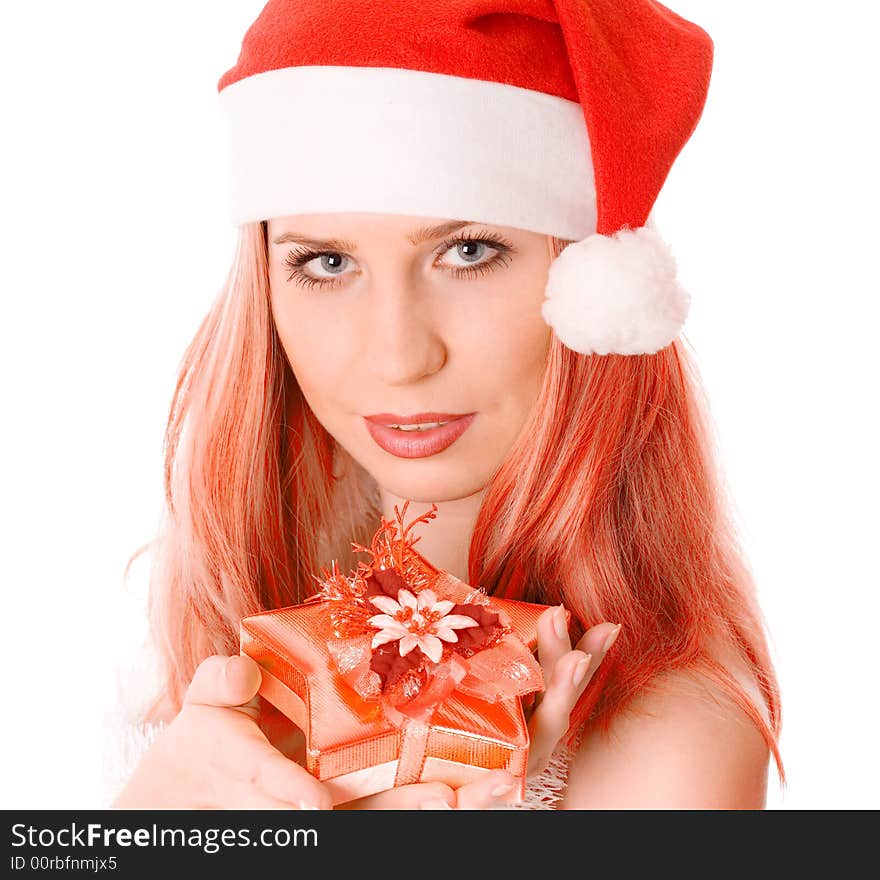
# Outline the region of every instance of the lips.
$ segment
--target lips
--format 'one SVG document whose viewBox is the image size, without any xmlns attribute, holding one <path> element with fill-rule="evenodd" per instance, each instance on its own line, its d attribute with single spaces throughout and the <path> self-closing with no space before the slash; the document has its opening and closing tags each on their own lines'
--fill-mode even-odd
<svg viewBox="0 0 880 880">
<path fill-rule="evenodd" d="M 474 420 L 476 413 L 460 414 L 427 412 L 410 415 L 383 413 L 364 417 L 367 430 L 378 445 L 387 452 L 401 458 L 419 458 L 437 454 L 452 445 L 467 429 Z M 427 425 L 439 422 L 447 423 L 434 427 L 404 429 L 389 426 L 394 425 L 404 426 Z"/>
</svg>

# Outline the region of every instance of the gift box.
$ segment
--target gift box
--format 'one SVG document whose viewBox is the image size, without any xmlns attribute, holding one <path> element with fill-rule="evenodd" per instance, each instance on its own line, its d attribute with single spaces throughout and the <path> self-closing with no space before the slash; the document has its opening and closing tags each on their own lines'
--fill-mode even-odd
<svg viewBox="0 0 880 880">
<path fill-rule="evenodd" d="M 253 658 L 262 669 L 261 696 L 305 735 L 304 767 L 329 787 L 334 805 L 408 783 L 438 781 L 457 787 L 501 767 L 521 782 L 511 800 L 523 800 L 529 741 L 521 697 L 543 689 L 543 673 L 533 654 L 537 640 L 536 622 L 547 606 L 495 598 L 433 566 L 413 548 L 412 527 L 436 516 L 436 506 L 405 527 L 406 502 L 401 512 L 395 507 L 396 521 L 383 518 L 369 548 L 353 543 L 354 549 L 372 557 L 347 576 L 339 572 L 335 562 L 316 577 L 321 589 L 303 604 L 251 615 L 241 620 L 241 652 Z"/>
</svg>

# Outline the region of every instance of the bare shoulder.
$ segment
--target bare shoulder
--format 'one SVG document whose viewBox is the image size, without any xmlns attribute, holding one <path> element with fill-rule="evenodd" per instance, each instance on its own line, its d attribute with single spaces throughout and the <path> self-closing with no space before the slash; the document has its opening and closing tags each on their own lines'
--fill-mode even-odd
<svg viewBox="0 0 880 880">
<path fill-rule="evenodd" d="M 568 788 L 561 809 L 643 808 L 704 809 L 759 809 L 765 806 L 770 751 L 753 721 L 721 688 L 695 672 L 679 671 L 659 677 L 652 688 L 637 696 L 613 722 L 607 735 L 588 729 L 571 766 Z M 756 684 L 742 669 L 727 665 L 763 712 L 767 712 Z"/>
</svg>

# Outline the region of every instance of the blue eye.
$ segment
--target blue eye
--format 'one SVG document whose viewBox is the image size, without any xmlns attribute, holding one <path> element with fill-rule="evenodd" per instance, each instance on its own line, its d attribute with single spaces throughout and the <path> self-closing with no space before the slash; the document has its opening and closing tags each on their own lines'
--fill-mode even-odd
<svg viewBox="0 0 880 880">
<path fill-rule="evenodd" d="M 302 271 L 303 267 L 320 259 L 321 269 L 332 273 L 332 269 L 338 269 L 340 265 L 345 265 L 349 258 L 345 255 L 334 252 L 317 252 L 306 249 L 300 249 L 290 252 L 285 260 L 285 264 L 291 271 L 288 281 L 296 279 L 297 283 L 307 287 L 330 285 L 338 283 L 336 279 L 317 277 L 306 272 Z M 339 272 L 334 274 L 343 274 Z"/>
<path fill-rule="evenodd" d="M 437 249 L 438 259 L 454 247 L 460 258 L 473 263 L 472 265 L 444 267 L 456 278 L 474 277 L 495 269 L 509 262 L 514 249 L 512 244 L 484 230 L 479 236 L 462 235 L 444 241 Z M 347 255 L 336 252 L 310 250 L 302 248 L 293 250 L 288 254 L 284 265 L 291 271 L 287 281 L 294 281 L 301 286 L 309 288 L 320 287 L 335 287 L 344 281 L 344 271 L 334 273 L 333 270 L 345 266 L 350 259 Z M 320 259 L 321 270 L 338 275 L 338 278 L 316 276 L 303 270 L 311 263 Z M 481 262 L 487 248 L 495 252 L 493 257 L 487 261 Z M 438 262 L 434 265 L 444 265 Z"/>
<path fill-rule="evenodd" d="M 493 271 L 510 262 L 511 256 L 514 250 L 511 244 L 487 232 L 482 232 L 479 237 L 469 236 L 459 236 L 446 241 L 441 246 L 443 256 L 454 247 L 459 257 L 473 264 L 462 266 L 447 266 L 454 278 L 471 278 Z M 490 259 L 480 262 L 476 262 L 483 258 L 487 249 L 495 253 Z M 464 253 L 465 249 L 472 253 Z"/>
</svg>

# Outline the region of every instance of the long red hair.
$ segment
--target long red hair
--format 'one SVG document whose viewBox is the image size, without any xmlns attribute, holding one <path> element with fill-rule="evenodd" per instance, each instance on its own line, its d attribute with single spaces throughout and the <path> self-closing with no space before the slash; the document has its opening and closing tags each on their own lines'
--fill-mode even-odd
<svg viewBox="0 0 880 880">
<path fill-rule="evenodd" d="M 778 745 L 781 722 L 779 692 L 751 576 L 737 544 L 697 372 L 681 339 L 652 356 L 584 356 L 567 349 L 553 336 L 539 399 L 513 448 L 488 485 L 470 545 L 469 581 L 493 594 L 548 604 L 563 602 L 572 613 L 576 636 L 602 620 L 623 623 L 620 637 L 573 713 L 570 742 L 586 720 L 604 730 L 635 695 L 677 668 L 701 673 L 721 687 L 750 717 L 771 748 L 783 786 L 786 780 Z M 163 666 L 164 690 L 156 697 L 176 710 L 198 663 L 212 653 L 237 653 L 239 619 L 249 613 L 298 603 L 315 590 L 312 575 L 335 558 L 346 571 L 356 566 L 351 541 L 368 545 L 380 517 L 375 483 L 323 428 L 305 402 L 286 359 L 271 317 L 265 225 L 242 225 L 235 259 L 223 288 L 183 357 L 165 435 L 165 507 L 160 531 L 153 542 L 149 622 Z M 767 719 L 718 656 L 719 645 L 753 675 L 766 703 Z M 568 242 L 551 238 L 551 251 L 557 255 Z"/>
</svg>

